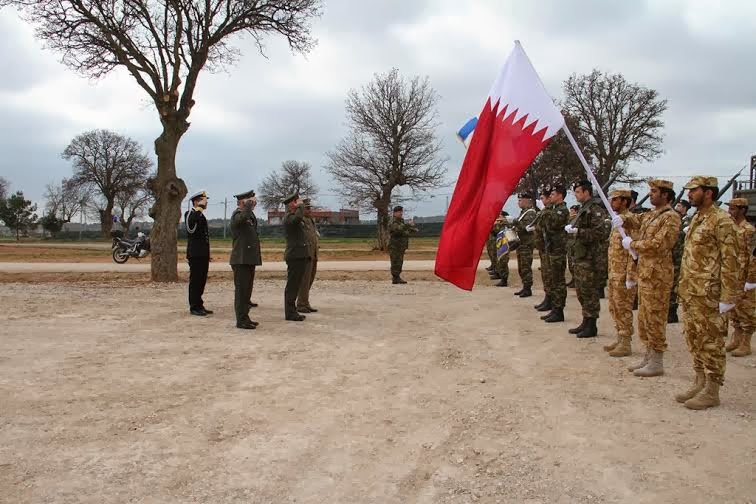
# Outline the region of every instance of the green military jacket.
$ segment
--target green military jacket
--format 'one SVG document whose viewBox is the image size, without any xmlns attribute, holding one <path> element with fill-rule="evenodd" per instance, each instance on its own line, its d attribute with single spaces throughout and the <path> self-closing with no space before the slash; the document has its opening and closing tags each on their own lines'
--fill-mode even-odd
<svg viewBox="0 0 756 504">
<path fill-rule="evenodd" d="M 390 236 L 388 247 L 395 250 L 407 250 L 409 243 L 409 235 L 417 232 L 417 228 L 415 226 L 405 223 L 403 218 L 392 217 L 389 223 L 388 229 Z"/>
<path fill-rule="evenodd" d="M 538 216 L 538 208 L 530 208 L 528 209 L 521 209 L 521 212 L 517 219 L 514 220 L 513 226 L 518 236 L 520 242 L 520 246 L 531 247 L 535 246 L 536 236 L 536 231 L 530 232 L 525 228 L 533 223 Z"/>
<path fill-rule="evenodd" d="M 603 242 L 607 240 L 606 231 L 606 213 L 602 206 L 591 200 L 583 203 L 577 214 L 573 226 L 577 228 L 577 233 L 573 235 L 575 240 L 573 247 L 573 252 L 575 260 L 590 260 L 596 258 L 599 251 L 601 250 Z"/>
<path fill-rule="evenodd" d="M 286 247 L 283 260 L 287 261 L 301 259 L 306 259 L 311 257 L 311 253 L 307 238 L 305 229 L 304 210 L 304 204 L 299 204 L 294 212 L 287 211 L 284 221 L 284 228 L 286 240 Z"/>
<path fill-rule="evenodd" d="M 555 255 L 560 254 L 566 254 L 567 234 L 564 228 L 567 224 L 569 220 L 569 211 L 566 204 L 564 202 L 550 206 L 548 213 L 541 218 L 545 247 L 545 251 L 549 254 Z"/>
<path fill-rule="evenodd" d="M 305 229 L 305 233 L 310 250 L 311 257 L 317 258 L 319 247 L 319 233 L 317 227 L 313 218 L 309 217 L 304 217 Z"/>
<path fill-rule="evenodd" d="M 230 223 L 230 227 L 232 238 L 232 249 L 229 264 L 234 265 L 249 265 L 258 266 L 262 264 L 257 220 L 252 209 L 252 205 L 248 204 L 241 208 L 235 209 L 231 216 Z"/>
</svg>

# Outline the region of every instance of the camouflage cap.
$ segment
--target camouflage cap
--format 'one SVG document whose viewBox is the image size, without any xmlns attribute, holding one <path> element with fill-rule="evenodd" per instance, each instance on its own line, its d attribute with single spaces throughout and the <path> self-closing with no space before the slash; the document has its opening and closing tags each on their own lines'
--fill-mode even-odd
<svg viewBox="0 0 756 504">
<path fill-rule="evenodd" d="M 716 177 L 698 176 L 694 176 L 684 187 L 685 190 L 694 189 L 702 186 L 705 187 L 718 187 L 718 181 Z"/>
<path fill-rule="evenodd" d="M 609 197 L 610 199 L 617 198 L 632 198 L 631 190 L 627 189 L 615 189 L 610 193 Z"/>
<path fill-rule="evenodd" d="M 298 193 L 291 193 L 287 198 L 283 200 L 283 204 L 287 205 L 292 202 L 298 199 L 299 197 Z"/>
<path fill-rule="evenodd" d="M 655 187 L 661 189 L 673 189 L 674 187 L 672 182 L 667 180 L 661 179 L 653 179 L 648 182 L 648 183 L 650 187 Z"/>
<path fill-rule="evenodd" d="M 747 208 L 749 205 L 748 200 L 745 198 L 734 198 L 728 202 L 727 205 L 730 206 L 743 207 Z"/>
</svg>

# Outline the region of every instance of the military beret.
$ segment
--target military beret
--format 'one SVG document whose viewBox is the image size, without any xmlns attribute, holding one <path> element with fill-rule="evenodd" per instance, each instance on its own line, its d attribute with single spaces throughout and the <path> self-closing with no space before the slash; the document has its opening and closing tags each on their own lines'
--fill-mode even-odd
<svg viewBox="0 0 756 504">
<path fill-rule="evenodd" d="M 747 208 L 749 205 L 748 200 L 745 198 L 734 198 L 728 202 L 727 205 L 730 206 L 743 207 Z"/>
<path fill-rule="evenodd" d="M 685 200 L 681 200 L 677 203 L 684 206 L 688 209 L 692 208 L 691 207 L 691 205 L 689 201 Z"/>
<path fill-rule="evenodd" d="M 632 198 L 631 191 L 626 189 L 615 189 L 610 193 L 609 197 L 610 199 L 617 198 Z"/>
<path fill-rule="evenodd" d="M 283 200 L 283 204 L 287 205 L 292 202 L 298 199 L 299 197 L 298 193 L 291 193 L 287 198 Z"/>
<path fill-rule="evenodd" d="M 393 207 L 393 212 L 403 211 L 403 206 L 399 205 Z"/>
<path fill-rule="evenodd" d="M 685 190 L 694 189 L 702 186 L 705 187 L 718 187 L 719 183 L 716 177 L 698 176 L 694 176 L 684 187 Z"/>
<path fill-rule="evenodd" d="M 661 189 L 673 189 L 673 183 L 670 181 L 662 179 L 653 179 L 648 182 L 649 186 L 654 187 Z"/>
<path fill-rule="evenodd" d="M 509 213 L 506 211 L 502 210 L 500 213 L 500 216 L 505 216 L 503 217 L 509 216 Z"/>
<path fill-rule="evenodd" d="M 633 201 L 636 201 L 639 195 L 639 193 L 638 192 L 634 190 L 630 190 L 631 197 Z"/>
<path fill-rule="evenodd" d="M 246 192 L 238 194 L 233 197 L 237 199 L 238 200 L 247 199 L 255 196 L 256 195 L 254 191 L 255 190 L 251 190 Z"/>
<path fill-rule="evenodd" d="M 194 200 L 203 197 L 210 199 L 209 198 L 207 195 L 206 191 L 202 190 L 192 195 L 189 199 L 193 201 Z"/>
<path fill-rule="evenodd" d="M 566 189 L 564 185 L 562 184 L 554 184 L 551 188 L 551 192 L 558 192 L 562 194 L 566 194 Z"/>
<path fill-rule="evenodd" d="M 523 193 L 519 193 L 518 196 L 519 199 L 533 199 L 532 193 L 524 192 Z"/>
<path fill-rule="evenodd" d="M 584 180 L 580 180 L 573 184 L 572 190 L 574 191 L 578 188 L 592 188 L 592 184 L 589 180 L 583 179 Z"/>
</svg>

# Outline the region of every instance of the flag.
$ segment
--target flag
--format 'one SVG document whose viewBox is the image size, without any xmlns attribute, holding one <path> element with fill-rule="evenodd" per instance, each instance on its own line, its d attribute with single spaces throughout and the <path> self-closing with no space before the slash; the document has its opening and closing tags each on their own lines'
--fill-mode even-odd
<svg viewBox="0 0 756 504">
<path fill-rule="evenodd" d="M 468 148 L 473 136 L 474 130 L 478 120 L 476 116 L 467 121 L 463 127 L 457 132 L 457 136 L 460 141 L 465 145 L 465 148 Z"/>
<path fill-rule="evenodd" d="M 470 142 L 443 226 L 435 263 L 435 275 L 465 290 L 472 290 L 482 249 L 498 214 L 531 163 L 564 124 L 564 119 L 545 89 L 539 77 L 518 41 L 493 84 L 474 128 L 475 133 Z"/>
</svg>

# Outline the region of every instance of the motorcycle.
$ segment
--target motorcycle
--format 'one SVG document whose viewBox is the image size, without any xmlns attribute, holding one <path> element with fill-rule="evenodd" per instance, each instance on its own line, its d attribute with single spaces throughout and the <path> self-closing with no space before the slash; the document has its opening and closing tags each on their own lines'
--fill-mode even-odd
<svg viewBox="0 0 756 504">
<path fill-rule="evenodd" d="M 125 239 L 122 231 L 115 231 L 110 233 L 113 239 L 112 246 L 112 256 L 115 263 L 120 264 L 126 263 L 130 257 L 140 259 L 146 257 L 150 251 L 150 245 L 149 238 L 141 232 L 137 233 L 137 238 L 134 240 Z"/>
</svg>

